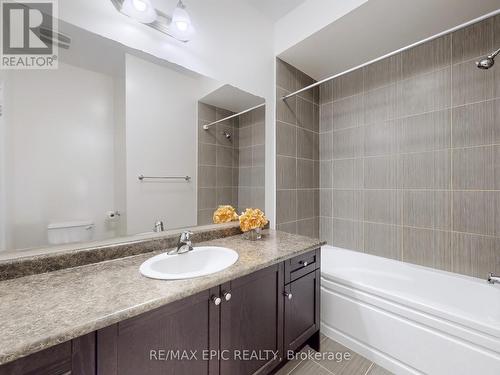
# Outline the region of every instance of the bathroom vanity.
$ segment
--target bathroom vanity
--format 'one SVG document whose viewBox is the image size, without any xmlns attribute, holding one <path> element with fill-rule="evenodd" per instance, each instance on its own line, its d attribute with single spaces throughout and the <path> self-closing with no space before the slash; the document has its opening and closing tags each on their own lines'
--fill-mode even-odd
<svg viewBox="0 0 500 375">
<path fill-rule="evenodd" d="M 39 275 L 3 281 L 0 286 L 23 289 L 22 281 L 40 288 L 39 300 L 33 292 L 30 303 L 42 311 L 51 302 L 42 300 L 53 289 L 52 302 L 73 294 L 74 303 L 63 302 L 53 308 L 53 314 L 41 314 L 37 322 L 19 322 L 27 317 L 14 313 L 16 322 L 3 315 L 1 319 L 10 334 L 9 325 L 19 328 L 17 343 L 12 336 L 1 342 L 7 345 L 10 339 L 17 346 L 8 348 L 3 345 L 0 349 L 0 374 L 94 374 L 111 375 L 144 374 L 269 374 L 286 362 L 287 351 L 299 349 L 306 343 L 319 350 L 320 241 L 280 232 L 269 231 L 263 241 L 251 242 L 235 236 L 205 242 L 204 245 L 219 245 L 234 249 L 239 255 L 238 262 L 226 270 L 210 276 L 196 279 L 168 281 L 148 279 L 139 274 L 138 266 L 153 253 Z M 17 360 L 9 361 L 6 350 Z M 45 281 L 59 285 L 40 286 Z M 38 351 L 32 347 L 37 345 L 47 347 Z M 34 334 L 21 330 L 23 325 Z M 99 306 L 107 299 L 107 307 Z M 14 297 L 15 289 L 10 294 Z"/>
</svg>

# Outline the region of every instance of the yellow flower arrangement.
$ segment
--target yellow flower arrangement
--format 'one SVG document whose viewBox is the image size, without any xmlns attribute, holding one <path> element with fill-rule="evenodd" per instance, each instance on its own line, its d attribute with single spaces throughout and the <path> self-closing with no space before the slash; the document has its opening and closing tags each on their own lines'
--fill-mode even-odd
<svg viewBox="0 0 500 375">
<path fill-rule="evenodd" d="M 247 208 L 241 215 L 239 218 L 240 223 L 240 227 L 243 232 L 247 232 L 257 228 L 261 228 L 265 227 L 268 223 L 268 221 L 263 212 L 259 209 Z"/>
<path fill-rule="evenodd" d="M 213 221 L 216 225 L 217 224 L 225 223 L 238 220 L 238 216 L 234 208 L 230 205 L 222 205 L 224 206 L 219 206 L 219 208 L 214 212 L 213 217 Z"/>
</svg>

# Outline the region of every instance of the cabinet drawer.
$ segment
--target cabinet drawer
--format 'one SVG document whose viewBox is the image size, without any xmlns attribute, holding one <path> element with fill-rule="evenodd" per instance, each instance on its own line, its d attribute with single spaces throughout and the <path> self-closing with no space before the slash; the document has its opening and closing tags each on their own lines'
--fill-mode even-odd
<svg viewBox="0 0 500 375">
<path fill-rule="evenodd" d="M 320 256 L 321 250 L 317 249 L 312 251 L 298 256 L 288 260 L 285 263 L 285 285 L 315 270 L 320 268 Z"/>
</svg>

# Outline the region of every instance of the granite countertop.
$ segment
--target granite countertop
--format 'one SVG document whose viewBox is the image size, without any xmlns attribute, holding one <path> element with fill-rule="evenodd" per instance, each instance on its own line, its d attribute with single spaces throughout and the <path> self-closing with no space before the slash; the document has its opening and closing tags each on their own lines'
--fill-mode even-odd
<svg viewBox="0 0 500 375">
<path fill-rule="evenodd" d="M 154 252 L 41 274 L 0 281 L 0 365 L 143 313 L 243 276 L 316 248 L 325 244 L 319 240 L 272 230 L 267 230 L 262 241 L 247 241 L 240 235 L 203 242 L 195 245 L 221 246 L 231 248 L 239 253 L 239 260 L 228 269 L 212 275 L 193 279 L 169 281 L 149 279 L 139 274 L 139 267 L 143 261 L 161 252 Z"/>
</svg>

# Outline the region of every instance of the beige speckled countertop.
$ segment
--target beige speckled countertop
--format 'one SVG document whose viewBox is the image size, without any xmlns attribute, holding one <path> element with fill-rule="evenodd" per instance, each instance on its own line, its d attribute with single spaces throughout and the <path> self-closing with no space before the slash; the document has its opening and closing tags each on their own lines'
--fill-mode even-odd
<svg viewBox="0 0 500 375">
<path fill-rule="evenodd" d="M 244 239 L 241 235 L 212 240 L 198 244 L 229 247 L 239 252 L 239 259 L 233 266 L 216 274 L 188 280 L 165 281 L 149 279 L 139 274 L 139 266 L 147 259 L 160 252 L 150 253 L 52 272 L 13 279 L 0 282 L 0 365 L 8 362 L 151 310 L 269 266 L 323 245 L 320 240 L 269 230 L 261 241 L 252 242 Z"/>
</svg>

